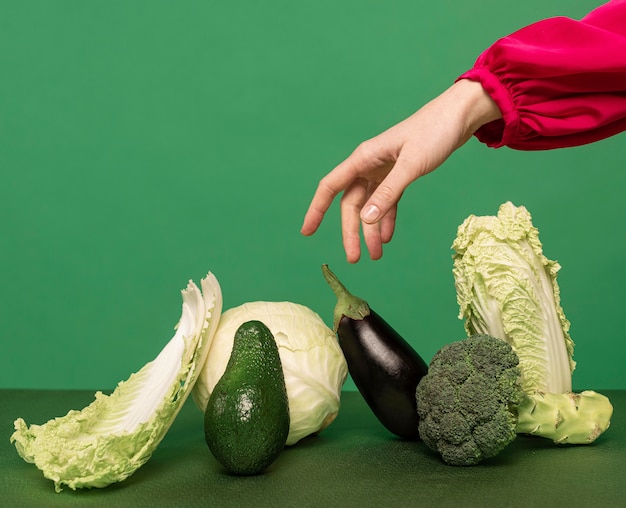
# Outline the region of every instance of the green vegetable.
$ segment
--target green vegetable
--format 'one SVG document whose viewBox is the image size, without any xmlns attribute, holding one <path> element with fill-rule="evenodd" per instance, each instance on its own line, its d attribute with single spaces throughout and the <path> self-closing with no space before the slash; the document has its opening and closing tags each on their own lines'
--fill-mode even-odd
<svg viewBox="0 0 626 508">
<path fill-rule="evenodd" d="M 65 484 L 72 489 L 96 487 L 105 487 L 112 483 L 122 481 L 147 462 L 167 432 L 190 392 L 204 362 L 221 313 L 222 295 L 217 279 L 210 272 L 201 282 L 202 291 L 191 281 L 183 292 L 182 314 L 174 335 L 157 357 L 117 386 L 109 396 L 97 391 L 93 403 L 80 411 L 73 410 L 63 417 L 53 419 L 42 425 L 27 425 L 21 417 L 15 421 L 15 431 L 11 438 L 20 454 L 27 462 L 34 463 L 48 479 L 53 480 L 58 493 Z"/>
<path fill-rule="evenodd" d="M 446 463 L 460 466 L 473 465 L 502 451 L 516 436 L 516 407 L 523 399 L 524 393 L 518 383 L 520 373 L 517 356 L 509 345 L 503 341 L 486 335 L 477 335 L 444 346 L 432 357 L 428 373 L 420 382 L 416 391 L 417 408 L 420 417 L 419 426 L 420 437 L 428 447 L 439 452 Z"/>
<path fill-rule="evenodd" d="M 209 398 L 216 384 L 225 371 L 233 345 L 233 338 L 240 325 L 251 320 L 261 321 L 270 329 L 278 346 L 289 400 L 290 418 L 290 427 L 286 445 L 293 445 L 306 436 L 320 432 L 333 422 L 340 408 L 340 394 L 348 372 L 345 359 L 334 332 L 324 322 L 319 315 L 306 306 L 290 302 L 273 302 L 257 301 L 244 304 L 226 311 L 221 316 L 219 326 L 212 343 L 209 355 L 192 393 L 196 405 L 204 412 Z"/>
<path fill-rule="evenodd" d="M 613 409 L 608 398 L 591 390 L 578 394 L 572 394 L 573 351 L 574 345 L 569 333 L 570 323 L 566 318 L 560 303 L 560 292 L 556 277 L 561 265 L 544 257 L 538 231 L 533 225 L 531 215 L 523 206 L 517 207 L 508 201 L 500 206 L 497 216 L 469 216 L 460 226 L 452 247 L 455 251 L 453 271 L 460 313 L 468 335 L 487 334 L 505 341 L 512 346 L 518 357 L 521 374 L 521 385 L 533 407 L 552 406 L 557 418 L 550 431 L 528 424 L 525 431 L 547 437 L 551 433 L 556 443 L 584 444 L 592 442 L 608 428 Z M 567 415 L 568 426 L 560 423 Z"/>
<path fill-rule="evenodd" d="M 289 407 L 284 377 L 278 349 L 271 331 L 260 321 L 249 321 L 240 326 L 235 335 L 231 355 L 224 373 L 216 385 L 207 404 L 204 421 L 206 442 L 216 459 L 230 472 L 241 475 L 252 475 L 262 473 L 280 454 L 284 447 L 289 431 Z"/>
<path fill-rule="evenodd" d="M 465 319 L 467 334 L 486 333 L 505 340 L 516 349 L 524 375 L 523 382 L 526 391 L 540 390 L 558 393 L 571 391 L 571 373 L 575 365 L 572 359 L 573 343 L 569 333 L 570 323 L 566 318 L 560 304 L 560 293 L 556 278 L 561 265 L 544 257 L 537 229 L 533 226 L 530 214 L 525 207 L 517 207 L 508 202 L 500 206 L 497 216 L 469 216 L 460 226 L 452 247 L 455 251 L 453 270 L 461 318 Z"/>
<path fill-rule="evenodd" d="M 547 394 L 543 397 L 528 398 L 521 385 L 519 360 L 512 347 L 502 340 L 486 335 L 474 335 L 467 338 L 444 346 L 432 358 L 428 373 L 420 382 L 416 391 L 417 406 L 420 418 L 419 435 L 427 446 L 439 452 L 444 462 L 451 465 L 462 466 L 474 465 L 498 454 L 521 433 L 532 433 L 537 436 L 558 440 L 564 437 L 586 437 L 594 433 L 594 418 L 578 419 L 577 410 L 589 415 L 596 409 L 602 410 L 604 405 L 599 394 L 590 395 L 585 392 L 567 397 Z"/>
</svg>

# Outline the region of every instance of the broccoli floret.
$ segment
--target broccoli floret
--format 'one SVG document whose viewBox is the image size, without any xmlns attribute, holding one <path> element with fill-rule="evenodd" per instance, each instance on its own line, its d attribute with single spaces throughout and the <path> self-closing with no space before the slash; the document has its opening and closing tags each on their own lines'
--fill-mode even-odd
<svg viewBox="0 0 626 508">
<path fill-rule="evenodd" d="M 516 437 L 517 407 L 526 397 L 519 383 L 520 374 L 518 357 L 509 344 L 499 339 L 486 335 L 474 335 L 466 339 L 448 344 L 438 351 L 432 358 L 427 375 L 422 378 L 416 390 L 417 407 L 420 419 L 419 428 L 420 437 L 427 446 L 439 452 L 446 464 L 462 466 L 474 465 L 485 459 L 497 455 Z"/>
</svg>

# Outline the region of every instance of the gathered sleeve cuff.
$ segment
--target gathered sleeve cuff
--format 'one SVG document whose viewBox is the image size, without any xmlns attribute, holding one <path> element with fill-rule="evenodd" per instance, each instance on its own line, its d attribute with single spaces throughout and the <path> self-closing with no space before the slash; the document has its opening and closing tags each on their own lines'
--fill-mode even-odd
<svg viewBox="0 0 626 508">
<path fill-rule="evenodd" d="M 626 130 L 626 0 L 613 0 L 597 8 L 580 21 L 564 17 L 550 18 L 533 24 L 497 41 L 479 56 L 473 67 L 458 78 L 478 81 L 499 107 L 503 118 L 482 126 L 475 134 L 479 140 L 491 147 L 505 146 L 522 150 L 541 150 L 581 145 L 599 140 Z"/>
</svg>

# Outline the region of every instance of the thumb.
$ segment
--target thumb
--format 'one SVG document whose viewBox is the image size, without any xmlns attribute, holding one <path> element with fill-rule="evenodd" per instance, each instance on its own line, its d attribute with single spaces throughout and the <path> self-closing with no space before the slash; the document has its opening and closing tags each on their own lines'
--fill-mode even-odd
<svg viewBox="0 0 626 508">
<path fill-rule="evenodd" d="M 392 209 L 395 208 L 405 190 L 413 180 L 412 178 L 407 178 L 408 172 L 403 171 L 396 165 L 383 181 L 379 184 L 362 208 L 360 215 L 361 220 L 365 223 L 370 224 L 376 223 Z"/>
</svg>

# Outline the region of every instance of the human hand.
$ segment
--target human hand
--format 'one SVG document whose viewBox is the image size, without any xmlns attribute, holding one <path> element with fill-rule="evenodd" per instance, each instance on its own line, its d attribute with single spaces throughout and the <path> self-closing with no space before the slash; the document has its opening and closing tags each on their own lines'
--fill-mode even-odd
<svg viewBox="0 0 626 508">
<path fill-rule="evenodd" d="M 447 90 L 424 106 L 411 116 L 375 137 L 360 144 L 350 156 L 321 179 L 305 216 L 301 231 L 303 235 L 310 236 L 318 229 L 326 212 L 338 194 L 343 192 L 340 203 L 343 244 L 348 263 L 356 263 L 361 254 L 361 230 L 371 259 L 381 259 L 383 245 L 391 240 L 394 233 L 398 202 L 406 188 L 415 180 L 439 167 L 454 151 L 465 143 L 480 126 L 501 117 L 499 109 L 479 83 L 467 80 L 460 80 Z"/>
</svg>

